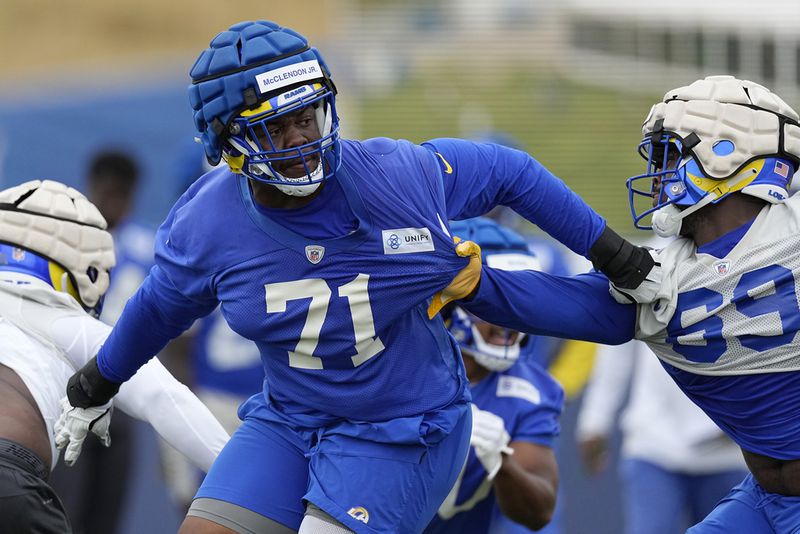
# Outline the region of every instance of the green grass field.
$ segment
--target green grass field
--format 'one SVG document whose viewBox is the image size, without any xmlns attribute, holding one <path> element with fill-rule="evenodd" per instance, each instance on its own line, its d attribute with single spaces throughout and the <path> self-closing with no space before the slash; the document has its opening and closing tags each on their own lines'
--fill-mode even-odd
<svg viewBox="0 0 800 534">
<path fill-rule="evenodd" d="M 635 233 L 629 211 L 625 179 L 642 171 L 644 163 L 635 152 L 641 136 L 641 125 L 650 107 L 660 96 L 627 94 L 584 86 L 544 73 L 527 73 L 501 80 L 493 79 L 491 85 L 454 73 L 450 75 L 418 76 L 410 79 L 389 94 L 366 99 L 361 110 L 363 138 L 381 135 L 408 139 L 417 142 L 436 137 L 468 135 L 461 125 L 463 110 L 477 109 L 491 118 L 494 129 L 511 135 L 530 153 L 566 182 L 622 233 Z"/>
</svg>

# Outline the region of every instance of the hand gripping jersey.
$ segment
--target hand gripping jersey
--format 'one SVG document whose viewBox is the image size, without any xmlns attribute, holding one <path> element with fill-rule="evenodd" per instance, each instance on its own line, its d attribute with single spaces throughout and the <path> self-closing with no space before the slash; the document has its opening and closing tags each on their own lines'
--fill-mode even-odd
<svg viewBox="0 0 800 534">
<path fill-rule="evenodd" d="M 131 376 L 139 364 L 198 317 L 209 313 L 219 302 L 223 316 L 235 332 L 257 343 L 266 372 L 269 400 L 277 410 L 309 425 L 337 418 L 373 421 L 426 413 L 466 398 L 466 380 L 456 346 L 438 317 L 429 322 L 425 313 L 431 295 L 448 284 L 468 261 L 457 256 L 444 220 L 482 214 L 498 204 L 507 204 L 583 255 L 604 229 L 604 221 L 527 154 L 502 147 L 447 139 L 420 146 L 403 141 L 375 139 L 363 142 L 343 141 L 343 163 L 334 180 L 297 217 L 293 210 L 267 210 L 254 203 L 247 179 L 218 168 L 195 182 L 174 207 L 156 237 L 157 266 L 130 302 L 97 360 L 105 377 L 120 382 Z"/>
<path fill-rule="evenodd" d="M 563 408 L 564 394 L 560 385 L 537 364 L 522 360 L 506 371 L 499 373 L 492 373 L 470 388 L 474 402 L 480 409 L 492 412 L 502 418 L 506 429 L 511 437 L 511 441 L 525 441 L 549 447 L 553 447 L 560 430 L 558 419 Z M 444 533 L 485 534 L 490 531 L 491 523 L 499 514 L 492 481 L 487 479 L 486 471 L 471 448 L 463 471 L 450 494 L 441 506 L 437 515 L 425 531 L 426 534 Z"/>
<path fill-rule="evenodd" d="M 264 363 L 271 397 L 287 413 L 313 411 L 360 420 L 388 419 L 411 413 L 423 413 L 445 406 L 463 395 L 466 386 L 458 354 L 439 319 L 430 322 L 426 317 L 427 298 L 454 277 L 467 261 L 452 254 L 454 246 L 441 221 L 446 217 L 437 164 L 426 150 L 406 145 L 389 164 L 370 161 L 371 153 L 361 150 L 362 169 L 344 164 L 336 178 L 359 225 L 352 233 L 333 239 L 309 240 L 262 213 L 253 201 L 246 177 L 235 177 L 223 169 L 208 174 L 201 187 L 191 189 L 160 229 L 157 250 L 160 266 L 178 290 L 191 299 L 213 305 L 218 298 L 222 314 L 235 332 L 257 343 Z M 414 179 L 402 180 L 399 174 L 426 163 Z M 403 382 L 403 388 L 387 387 L 387 383 Z"/>
</svg>

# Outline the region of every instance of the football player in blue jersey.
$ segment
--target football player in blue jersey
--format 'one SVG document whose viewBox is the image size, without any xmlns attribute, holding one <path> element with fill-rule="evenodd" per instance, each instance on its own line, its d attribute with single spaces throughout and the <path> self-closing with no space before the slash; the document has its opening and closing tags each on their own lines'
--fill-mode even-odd
<svg viewBox="0 0 800 534">
<path fill-rule="evenodd" d="M 175 204 L 156 236 L 156 265 L 130 302 L 97 357 L 74 375 L 67 389 L 71 405 L 82 408 L 103 404 L 165 343 L 218 306 L 232 330 L 258 344 L 266 376 L 264 390 L 240 406 L 241 425 L 201 485 L 180 532 L 418 532 L 424 529 L 455 482 L 469 447 L 471 421 L 468 385 L 459 350 L 437 313 L 442 306 L 473 291 L 480 271 L 476 245 L 465 241 L 457 251 L 446 221 L 477 216 L 500 204 L 506 204 L 597 265 L 624 289 L 655 285 L 660 273 L 650 253 L 622 239 L 568 187 L 526 153 L 501 146 L 442 138 L 419 145 L 380 137 L 362 142 L 340 139 L 333 80 L 323 57 L 297 32 L 268 21 L 241 22 L 216 36 L 191 69 L 189 96 L 199 136 L 210 164 L 227 163 L 196 180 Z"/>
<path fill-rule="evenodd" d="M 470 453 L 456 483 L 426 530 L 428 534 L 454 532 L 484 534 L 494 531 L 493 526 L 502 515 L 532 530 L 539 530 L 549 523 L 554 511 L 558 486 L 558 468 L 553 448 L 559 429 L 558 419 L 564 403 L 564 391 L 551 376 L 529 357 L 530 339 L 523 334 L 482 321 L 459 307 L 450 310 L 449 329 L 461 349 L 473 400 L 473 421 Z M 521 236 L 486 217 L 451 223 L 451 232 L 480 245 L 484 262 L 494 267 L 511 270 L 539 269 L 538 262 Z"/>
<path fill-rule="evenodd" d="M 646 342 L 684 393 L 740 446 L 750 472 L 690 534 L 800 532 L 800 420 L 796 408 L 800 398 L 800 354 L 797 339 L 800 322 L 800 196 L 787 194 L 789 182 L 800 164 L 800 116 L 780 98 L 759 84 L 726 76 L 712 76 L 673 90 L 652 108 L 643 125 L 644 138 L 638 150 L 647 162 L 646 172 L 628 179 L 634 223 L 664 236 L 680 236 L 657 253 L 664 279 L 654 294 L 610 288 L 604 276 L 593 272 L 570 279 L 531 272 L 507 272 L 485 268 L 476 297 L 464 307 L 511 329 L 616 344 L 635 337 Z M 542 302 L 559 302 L 559 306 L 540 307 Z M 647 199 L 647 206 L 637 205 L 636 198 Z"/>
</svg>

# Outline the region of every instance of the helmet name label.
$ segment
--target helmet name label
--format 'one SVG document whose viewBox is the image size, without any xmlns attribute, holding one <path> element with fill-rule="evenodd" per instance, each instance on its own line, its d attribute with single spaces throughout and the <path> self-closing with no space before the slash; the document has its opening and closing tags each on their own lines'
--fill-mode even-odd
<svg viewBox="0 0 800 534">
<path fill-rule="evenodd" d="M 256 81 L 259 89 L 262 94 L 290 85 L 309 80 L 323 78 L 323 72 L 317 60 L 312 60 L 286 66 L 256 75 Z"/>
</svg>

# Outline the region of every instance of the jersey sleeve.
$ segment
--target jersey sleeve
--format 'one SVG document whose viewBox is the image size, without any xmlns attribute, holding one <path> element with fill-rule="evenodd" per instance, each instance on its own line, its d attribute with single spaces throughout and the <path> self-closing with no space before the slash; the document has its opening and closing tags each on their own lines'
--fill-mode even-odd
<svg viewBox="0 0 800 534">
<path fill-rule="evenodd" d="M 528 333 L 609 344 L 621 344 L 633 338 L 636 319 L 636 306 L 617 303 L 608 293 L 608 279 L 600 273 L 592 272 L 570 277 L 557 276 L 537 271 L 506 271 L 483 266 L 479 289 L 475 297 L 467 303 L 463 301 L 458 304 L 476 315 L 498 325 Z"/>
<path fill-rule="evenodd" d="M 447 216 L 451 219 L 464 219 L 482 215 L 498 205 L 508 206 L 578 254 L 585 256 L 606 227 L 606 221 L 589 206 L 563 182 L 527 153 L 500 145 L 487 143 L 477 143 L 465 140 L 444 138 L 422 144 L 434 153 L 439 162 L 447 206 Z"/>
<path fill-rule="evenodd" d="M 168 342 L 190 327 L 195 319 L 207 315 L 216 307 L 217 301 L 199 301 L 188 298 L 175 287 L 158 264 L 153 268 L 141 287 L 128 302 L 108 338 L 99 351 L 97 359 L 98 368 L 104 377 L 119 384 L 131 378 L 139 368 L 165 347 Z"/>
<path fill-rule="evenodd" d="M 518 441 L 525 441 L 553 448 L 560 431 L 559 418 L 562 410 L 564 397 L 562 390 L 559 395 L 554 392 L 549 396 L 545 396 L 540 404 L 524 412 L 519 418 L 511 434 L 511 442 Z"/>
<path fill-rule="evenodd" d="M 157 358 L 146 363 L 129 382 L 123 385 L 114 401 L 119 408 L 128 414 L 150 424 L 161 437 L 206 473 L 229 438 L 228 434 L 208 409 L 187 387 L 172 376 Z"/>
<path fill-rule="evenodd" d="M 99 352 L 97 361 L 99 370 L 104 377 L 118 383 L 124 382 L 132 377 L 140 367 L 161 350 L 170 341 L 192 325 L 194 320 L 211 312 L 218 304 L 213 287 L 212 276 L 197 269 L 198 257 L 207 256 L 203 232 L 198 231 L 187 204 L 191 201 L 192 195 L 184 194 L 173 207 L 156 234 L 155 247 L 155 264 L 140 288 L 127 303 L 111 334 Z"/>
<path fill-rule="evenodd" d="M 150 424 L 165 440 L 182 453 L 199 468 L 207 471 L 229 438 L 228 434 L 204 404 L 184 385 L 172 376 L 156 357 L 143 365 L 130 381 L 122 385 L 114 400 L 115 405 L 127 414 Z M 63 353 L 76 371 L 93 357 L 112 331 L 111 327 L 81 312 L 59 308 L 55 319 L 46 323 L 46 329 L 41 332 Z"/>
</svg>

